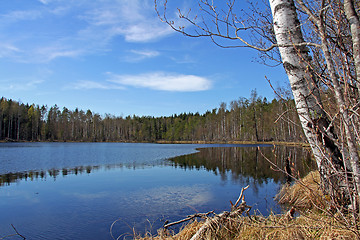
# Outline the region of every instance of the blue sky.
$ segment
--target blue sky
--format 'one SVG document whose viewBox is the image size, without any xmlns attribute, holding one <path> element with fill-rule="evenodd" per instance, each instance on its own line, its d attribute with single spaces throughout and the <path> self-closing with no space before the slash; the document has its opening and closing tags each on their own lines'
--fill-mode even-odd
<svg viewBox="0 0 360 240">
<path fill-rule="evenodd" d="M 265 75 L 276 85 L 286 81 L 286 75 L 281 67 L 271 68 L 255 62 L 258 52 L 250 49 L 225 49 L 217 47 L 208 38 L 189 38 L 175 32 L 159 20 L 154 8 L 154 0 L 2 0 L 0 4 L 0 95 L 24 103 L 52 106 L 56 103 L 60 108 L 65 107 L 73 110 L 77 107 L 84 110 L 88 109 L 101 114 L 109 113 L 118 116 L 136 115 L 141 116 L 169 116 L 176 113 L 189 112 L 204 112 L 218 107 L 221 102 L 228 103 L 241 97 L 249 97 L 251 90 L 256 88 L 259 94 L 271 100 L 274 96 L 273 92 L 266 80 Z M 192 1 L 176 1 L 183 5 Z"/>
</svg>

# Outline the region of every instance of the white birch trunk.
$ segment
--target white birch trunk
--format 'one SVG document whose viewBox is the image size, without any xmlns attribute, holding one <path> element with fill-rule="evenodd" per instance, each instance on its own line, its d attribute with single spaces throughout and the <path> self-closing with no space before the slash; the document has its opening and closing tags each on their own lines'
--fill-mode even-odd
<svg viewBox="0 0 360 240">
<path fill-rule="evenodd" d="M 283 64 L 289 79 L 301 124 L 305 135 L 310 145 L 316 161 L 321 177 L 325 192 L 333 196 L 333 200 L 341 204 L 347 202 L 350 194 L 346 186 L 346 176 L 342 174 L 344 171 L 345 166 L 341 152 L 333 140 L 333 136 L 328 135 L 329 121 L 326 114 L 323 109 L 320 96 L 318 83 L 315 75 L 309 66 L 311 59 L 308 48 L 306 47 L 295 7 L 294 0 L 269 0 L 273 18 L 274 33 L 276 38 Z"/>
<path fill-rule="evenodd" d="M 307 65 L 301 57 L 303 57 L 306 61 L 310 59 L 307 47 L 303 46 L 301 47 L 279 47 L 279 49 L 284 67 L 288 76 L 294 97 L 298 114 L 305 134 L 314 154 L 319 170 L 321 169 L 323 156 L 320 148 L 321 144 L 318 140 L 316 133 L 312 130 L 313 122 L 311 120 L 325 115 L 320 105 L 320 97 L 316 81 L 314 81 Z M 300 25 L 293 0 L 269 0 L 273 18 L 274 31 L 278 45 L 283 45 L 288 46 L 294 44 L 304 43 L 304 41 L 300 27 Z"/>
</svg>

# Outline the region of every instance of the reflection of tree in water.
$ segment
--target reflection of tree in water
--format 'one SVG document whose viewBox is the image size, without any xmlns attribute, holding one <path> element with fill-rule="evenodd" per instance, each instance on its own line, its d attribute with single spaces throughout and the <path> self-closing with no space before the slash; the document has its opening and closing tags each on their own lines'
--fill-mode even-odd
<svg viewBox="0 0 360 240">
<path fill-rule="evenodd" d="M 40 180 L 45 180 L 49 177 L 54 180 L 59 176 L 66 177 L 64 176 L 70 175 L 89 174 L 92 172 L 104 169 L 106 170 L 120 168 L 134 169 L 138 168 L 143 169 L 151 165 L 145 164 L 110 164 L 112 165 L 96 166 L 81 166 L 70 168 L 57 169 L 43 170 L 38 170 L 22 172 L 13 173 L 9 173 L 0 175 L 0 186 L 10 185 L 11 183 L 15 183 L 21 180 L 29 181 Z"/>
<path fill-rule="evenodd" d="M 85 167 L 81 166 L 79 167 L 69 168 L 65 168 L 61 170 L 55 169 L 46 170 L 34 171 L 19 172 L 15 173 L 9 173 L 1 175 L 0 176 L 0 186 L 9 185 L 12 183 L 18 182 L 20 180 L 30 181 L 39 180 L 44 180 L 48 178 L 46 177 L 50 177 L 55 180 L 60 175 L 65 176 L 73 174 L 78 175 L 76 174 L 90 173 L 94 170 L 97 170 L 101 167 L 97 166 L 87 166 Z"/>
<path fill-rule="evenodd" d="M 215 175 L 219 175 L 224 182 L 230 174 L 232 181 L 249 183 L 254 180 L 258 184 L 267 183 L 270 178 L 277 182 L 284 182 L 286 178 L 284 174 L 278 171 L 273 170 L 270 163 L 264 159 L 263 154 L 274 163 L 282 169 L 285 169 L 286 160 L 290 159 L 291 165 L 294 169 L 296 174 L 299 173 L 301 177 L 311 169 L 315 169 L 315 165 L 311 159 L 308 151 L 301 148 L 277 146 L 275 149 L 271 147 L 263 147 L 259 150 L 255 147 L 220 147 L 202 148 L 199 153 L 176 157 L 171 159 L 173 167 L 180 167 L 186 169 L 203 169 L 214 172 Z M 15 183 L 21 180 L 31 181 L 38 180 L 44 180 L 50 177 L 55 180 L 59 176 L 86 174 L 103 169 L 107 170 L 117 168 L 122 168 L 133 169 L 151 167 L 151 166 L 169 164 L 165 162 L 160 162 L 153 165 L 141 164 L 136 163 L 132 164 L 116 164 L 100 166 L 81 166 L 70 168 L 56 169 L 10 173 L 0 175 L 0 186 L 10 185 L 11 183 Z"/>
<path fill-rule="evenodd" d="M 275 170 L 267 160 L 262 155 L 269 159 L 273 163 L 277 165 L 281 169 L 285 169 L 286 164 L 286 160 L 290 160 L 290 165 L 293 171 L 297 175 L 304 176 L 311 169 L 315 169 L 315 164 L 312 160 L 309 151 L 302 148 L 292 147 L 276 146 L 275 148 L 271 147 L 263 147 L 259 149 L 256 147 L 225 147 L 201 148 L 199 153 L 176 157 L 172 159 L 174 166 L 186 169 L 206 169 L 207 171 L 211 171 L 216 175 L 220 175 L 225 182 L 230 174 L 232 181 L 239 182 L 248 182 L 252 180 L 256 181 L 258 184 L 267 183 L 269 179 L 273 179 L 275 183 L 285 182 L 286 178 L 285 174 L 280 171 Z"/>
</svg>

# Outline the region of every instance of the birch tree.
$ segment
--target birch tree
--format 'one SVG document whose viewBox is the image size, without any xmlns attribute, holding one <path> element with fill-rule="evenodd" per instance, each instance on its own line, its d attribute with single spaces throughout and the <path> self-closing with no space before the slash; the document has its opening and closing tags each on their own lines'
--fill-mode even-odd
<svg viewBox="0 0 360 240">
<path fill-rule="evenodd" d="M 265 58 L 277 61 L 283 65 L 290 83 L 297 110 L 304 133 L 310 145 L 319 170 L 321 174 L 324 192 L 331 195 L 335 203 L 343 205 L 360 196 L 359 142 L 358 125 L 356 121 L 359 116 L 360 65 L 359 8 L 353 0 L 317 0 L 313 1 L 299 0 L 270 0 L 261 8 L 257 7 L 255 3 L 250 3 L 250 11 L 240 11 L 240 1 L 232 0 L 226 0 L 226 6 L 222 5 L 223 1 L 198 0 L 198 9 L 178 9 L 176 17 L 170 15 L 168 0 L 163 1 L 160 6 L 159 0 L 155 0 L 155 7 L 160 18 L 176 31 L 190 37 L 208 37 L 217 45 L 224 48 L 243 47 L 251 48 L 261 52 Z M 335 111 L 331 112 L 326 107 L 330 100 Z M 352 201 L 354 209 L 356 202 Z M 333 97 L 324 98 L 329 95 Z"/>
<path fill-rule="evenodd" d="M 283 64 L 289 79 L 303 129 L 312 149 L 326 189 L 337 199 L 347 199 L 343 194 L 347 189 L 340 189 L 341 187 L 345 188 L 346 177 L 339 174 L 345 170 L 344 158 L 335 140 L 335 134 L 331 131 L 330 122 L 324 110 L 321 100 L 318 78 L 308 65 L 311 61 L 308 48 L 302 43 L 305 43 L 296 11 L 295 3 L 291 0 L 270 0 L 270 4 L 273 18 L 274 31 L 278 45 Z M 322 41 L 320 45 L 324 53 L 330 74 L 333 81 L 336 97 L 340 110 L 343 115 L 346 113 L 342 95 L 338 81 L 336 81 L 335 72 L 332 65 L 329 51 L 326 44 L 326 38 L 322 29 L 322 25 L 319 18 L 318 26 Z M 355 158 L 355 164 L 351 166 L 358 174 L 358 159 Z M 349 145 L 349 152 L 353 152 L 357 156 L 357 150 L 352 149 Z M 293 43 L 293 47 L 282 47 L 282 45 L 289 45 Z M 308 14 L 312 14 L 310 9 L 306 8 Z M 303 7 L 304 5 L 303 1 L 298 1 Z M 349 136 L 350 131 L 346 131 L 346 136 Z M 350 126 L 345 123 L 344 126 Z"/>
</svg>

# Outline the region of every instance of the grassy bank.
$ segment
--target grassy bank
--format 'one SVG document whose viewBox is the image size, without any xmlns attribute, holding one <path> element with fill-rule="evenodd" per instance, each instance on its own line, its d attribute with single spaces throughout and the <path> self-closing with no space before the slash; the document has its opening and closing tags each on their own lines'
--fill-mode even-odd
<svg viewBox="0 0 360 240">
<path fill-rule="evenodd" d="M 278 239 L 282 240 L 297 239 L 360 239 L 360 234 L 356 226 L 349 224 L 352 222 L 351 217 L 339 212 L 331 210 L 331 206 L 320 190 L 319 182 L 320 182 L 319 172 L 311 172 L 307 176 L 291 186 L 285 185 L 277 196 L 278 201 L 288 206 L 289 211 L 283 214 L 278 215 L 272 214 L 267 217 L 254 215 L 248 216 L 242 210 L 235 214 L 224 215 L 220 214 L 211 218 L 205 218 L 202 220 L 194 220 L 183 226 L 179 233 L 175 233 L 165 229 L 158 230 L 158 234 L 155 236 L 148 234 L 141 237 L 136 237 L 136 239 L 160 239 L 175 240 L 198 239 Z M 196 238 L 193 236 L 205 225 L 207 225 L 205 230 Z"/>
</svg>

